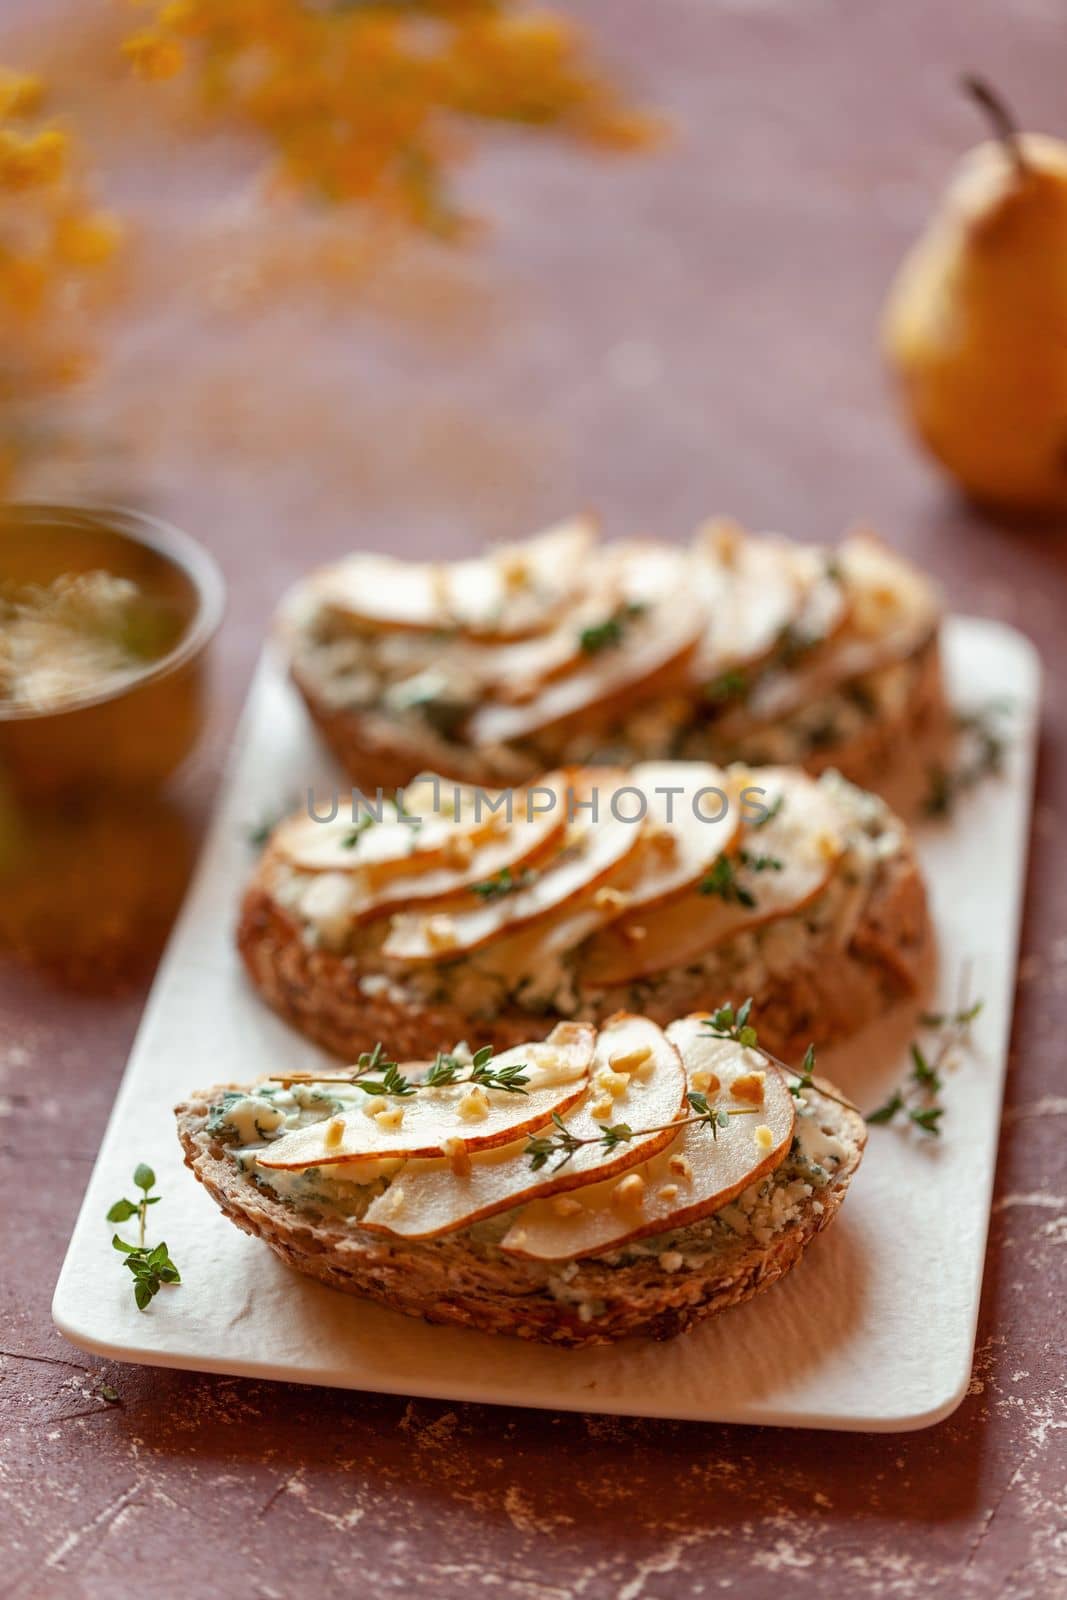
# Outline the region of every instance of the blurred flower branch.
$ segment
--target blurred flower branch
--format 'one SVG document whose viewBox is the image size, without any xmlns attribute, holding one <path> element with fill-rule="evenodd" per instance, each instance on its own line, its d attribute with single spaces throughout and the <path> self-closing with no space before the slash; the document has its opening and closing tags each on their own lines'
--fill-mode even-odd
<svg viewBox="0 0 1067 1600">
<path fill-rule="evenodd" d="M 5 489 L 23 444 L 29 408 L 82 374 L 88 354 L 87 317 L 93 285 L 118 246 L 122 232 L 114 216 L 94 208 L 74 141 L 67 130 L 41 116 L 45 88 L 38 78 L 0 68 L 0 343 L 0 491 Z"/>
<path fill-rule="evenodd" d="M 502 122 L 549 130 L 580 143 L 625 150 L 649 146 L 659 134 L 658 122 L 630 106 L 610 80 L 589 64 L 584 40 L 572 23 L 554 11 L 535 9 L 520 0 L 167 0 L 148 0 L 152 18 L 123 46 L 135 72 L 149 80 L 169 79 L 187 67 L 196 73 L 207 105 L 259 129 L 276 153 L 279 176 L 296 189 L 333 201 L 363 201 L 377 213 L 446 237 L 455 237 L 470 221 L 454 201 L 448 176 L 467 150 L 466 132 L 480 124 Z"/>
</svg>

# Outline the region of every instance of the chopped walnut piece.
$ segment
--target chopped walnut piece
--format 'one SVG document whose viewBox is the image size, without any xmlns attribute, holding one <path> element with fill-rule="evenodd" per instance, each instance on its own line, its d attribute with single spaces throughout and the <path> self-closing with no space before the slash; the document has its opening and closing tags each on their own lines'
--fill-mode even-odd
<svg viewBox="0 0 1067 1600">
<path fill-rule="evenodd" d="M 765 1071 L 754 1071 L 738 1077 L 730 1086 L 731 1097 L 754 1106 L 762 1105 L 764 1099 Z"/>
</svg>

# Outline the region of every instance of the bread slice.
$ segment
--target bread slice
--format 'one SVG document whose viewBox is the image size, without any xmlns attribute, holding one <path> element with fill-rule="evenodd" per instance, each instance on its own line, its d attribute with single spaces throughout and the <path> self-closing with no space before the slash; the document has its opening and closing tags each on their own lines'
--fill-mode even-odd
<svg viewBox="0 0 1067 1600">
<path fill-rule="evenodd" d="M 320 731 L 353 781 L 365 788 L 401 786 L 425 769 L 462 781 L 489 784 L 520 782 L 551 766 L 603 760 L 681 759 L 798 764 L 815 773 L 831 766 L 865 788 L 887 786 L 903 749 L 948 736 L 937 644 L 940 608 L 928 580 L 871 535 L 852 535 L 836 552 L 748 534 L 728 523 L 702 529 L 689 550 L 651 543 L 594 546 L 588 527 L 566 592 L 551 586 L 538 624 L 537 589 L 525 593 L 527 637 L 502 643 L 443 611 L 437 629 L 390 626 L 353 608 L 352 594 L 384 585 L 395 568 L 398 598 L 420 574 L 438 573 L 442 590 L 461 565 L 429 568 L 362 555 L 305 579 L 283 605 L 279 629 L 294 681 Z M 512 578 L 526 548 L 532 574 L 541 572 L 539 548 L 556 532 L 481 559 L 486 575 L 476 584 L 479 562 L 461 564 L 474 589 L 499 589 L 501 564 Z"/>
<path fill-rule="evenodd" d="M 827 773 L 818 779 L 767 768 L 753 774 L 763 795 L 792 795 L 770 824 L 744 823 L 737 835 L 709 823 L 709 878 L 728 894 L 684 885 L 664 907 L 641 905 L 643 875 L 662 873 L 663 821 L 636 828 L 634 846 L 598 875 L 584 888 L 569 881 L 566 900 L 547 894 L 536 874 L 575 872 L 574 843 L 562 842 L 559 855 L 541 863 L 528 890 L 516 877 L 498 897 L 464 892 L 425 910 L 396 914 L 392 900 L 370 916 L 358 885 L 358 849 L 342 871 L 302 875 L 269 844 L 244 896 L 236 940 L 250 978 L 265 1001 L 303 1033 L 347 1061 L 384 1039 L 393 1053 L 421 1059 L 472 1033 L 500 1050 L 569 1018 L 599 1023 L 620 1009 L 642 1013 L 662 1025 L 726 996 L 754 999 L 768 1048 L 793 1061 L 810 1043 L 829 1045 L 876 1019 L 894 1002 L 920 992 L 932 942 L 924 888 L 907 830 L 882 802 Z M 618 930 L 633 937 L 642 961 L 617 980 L 601 954 L 619 941 Z M 790 853 L 826 852 L 826 866 L 794 874 Z M 682 947 L 660 942 L 680 920 L 687 933 Z M 798 884 L 792 898 L 776 896 L 778 878 Z M 791 804 L 803 824 L 790 841 Z M 742 780 L 734 769 L 723 777 L 724 791 Z M 624 787 L 636 788 L 637 770 L 620 778 Z M 476 882 L 479 856 L 473 855 L 468 876 Z M 442 945 L 436 953 L 426 950 L 429 933 Z M 397 946 L 413 959 L 390 958 Z M 678 763 L 679 783 L 692 770 Z"/>
<path fill-rule="evenodd" d="M 698 1218 L 653 1234 L 641 1231 L 591 1255 L 541 1260 L 503 1248 L 519 1212 L 508 1208 L 434 1238 L 403 1237 L 360 1225 L 362 1217 L 399 1178 L 368 1171 L 368 1182 L 323 1182 L 322 1171 L 311 1169 L 303 1183 L 277 1186 L 277 1176 L 256 1166 L 256 1152 L 270 1146 L 242 1144 L 240 1132 L 227 1121 L 226 1087 L 208 1088 L 176 1107 L 177 1128 L 187 1164 L 224 1213 L 242 1230 L 263 1240 L 286 1265 L 333 1287 L 416 1317 L 573 1348 L 608 1343 L 633 1334 L 663 1340 L 769 1287 L 797 1262 L 810 1241 L 834 1219 L 860 1160 L 866 1137 L 863 1120 L 820 1079 L 796 1095 L 795 1135 L 768 1165 L 756 1166 L 748 1187 L 725 1191 L 725 1201 Z M 753 1137 L 744 1116 L 708 1148 L 726 1150 L 728 1140 Z M 403 1187 L 417 1206 L 419 1183 L 404 1169 Z M 573 1207 L 573 1186 L 564 1201 Z"/>
</svg>

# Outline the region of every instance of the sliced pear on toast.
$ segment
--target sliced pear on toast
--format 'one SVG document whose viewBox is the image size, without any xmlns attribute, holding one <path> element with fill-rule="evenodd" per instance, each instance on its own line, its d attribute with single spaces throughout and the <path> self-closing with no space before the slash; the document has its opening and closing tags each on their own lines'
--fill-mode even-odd
<svg viewBox="0 0 1067 1600">
<path fill-rule="evenodd" d="M 634 910 L 661 904 L 699 881 L 722 851 L 731 849 L 741 833 L 740 811 L 734 783 L 722 770 L 703 763 L 648 763 L 632 771 L 633 782 L 620 787 L 613 779 L 596 780 L 596 769 L 587 769 L 592 780 L 597 782 L 601 815 L 608 816 L 615 795 L 621 816 L 634 807 L 633 789 L 640 789 L 648 800 L 647 817 L 635 848 L 592 888 L 571 899 L 559 916 L 495 940 L 481 960 L 482 969 L 508 977 L 549 967 L 562 955 Z"/>
<path fill-rule="evenodd" d="M 561 850 L 531 872 L 528 881 L 513 876 L 499 885 L 499 893 L 491 882 L 486 887 L 483 904 L 472 909 L 428 914 L 397 914 L 381 951 L 386 959 L 409 963 L 449 960 L 469 954 L 496 939 L 554 915 L 583 895 L 592 895 L 642 843 L 641 824 L 609 816 L 595 823 L 588 817 L 577 817 L 568 827 Z"/>
<path fill-rule="evenodd" d="M 719 856 L 730 851 L 738 840 L 742 823 L 737 796 L 738 784 L 721 768 L 701 762 L 648 762 L 633 767 L 630 781 L 647 796 L 649 823 L 642 859 L 642 869 L 627 892 L 631 909 L 650 906 L 668 899 L 698 883 Z"/>
<path fill-rule="evenodd" d="M 544 631 L 581 589 L 588 556 L 598 530 L 590 518 L 576 517 L 553 527 L 523 543 L 496 547 L 478 558 L 438 564 L 413 562 L 371 553 L 357 555 L 312 576 L 311 594 L 328 610 L 360 626 L 385 631 L 456 631 L 484 639 L 520 638 Z"/>
<path fill-rule="evenodd" d="M 857 531 L 842 541 L 840 560 L 845 582 L 853 598 L 852 632 L 857 636 L 880 642 L 895 653 L 910 652 L 932 632 L 938 620 L 940 607 L 936 591 L 927 576 L 888 546 L 873 532 Z"/>
<path fill-rule="evenodd" d="M 422 1068 L 412 1068 L 411 1094 L 365 1095 L 333 1117 L 287 1133 L 256 1157 L 260 1166 L 274 1170 L 300 1170 L 312 1166 L 366 1161 L 399 1156 L 418 1158 L 441 1156 L 458 1147 L 470 1152 L 506 1144 L 531 1133 L 578 1102 L 588 1086 L 597 1033 L 590 1024 L 559 1023 L 546 1041 L 512 1048 L 491 1060 L 495 1072 L 522 1067 L 525 1080 L 520 1093 L 484 1087 L 468 1081 L 431 1087 L 413 1081 Z"/>
<path fill-rule="evenodd" d="M 812 612 L 802 623 L 799 636 L 822 640 L 817 649 L 803 652 L 799 659 L 770 672 L 756 683 L 744 703 L 734 708 L 717 724 L 724 738 L 740 737 L 751 728 L 782 720 L 814 704 L 841 685 L 911 656 L 935 630 L 939 611 L 936 594 L 926 577 L 870 533 L 849 535 L 837 553 L 838 580 L 825 579 L 812 598 Z M 816 609 L 821 595 L 823 610 Z"/>
<path fill-rule="evenodd" d="M 686 685 L 690 661 L 704 632 L 706 619 L 703 603 L 686 579 L 687 570 L 680 552 L 657 551 L 655 561 L 647 550 L 630 556 L 631 570 L 621 572 L 622 603 L 607 601 L 600 621 L 576 629 L 579 650 L 572 670 L 547 682 L 534 697 L 516 705 L 488 700 L 473 712 L 468 723 L 468 736 L 477 747 L 503 744 L 553 730 L 596 726 L 616 712 Z M 665 591 L 657 595 L 641 589 L 635 574 L 639 564 L 642 582 L 659 581 Z M 674 575 L 673 586 L 666 584 L 667 560 Z"/>
<path fill-rule="evenodd" d="M 502 833 L 505 818 L 487 813 L 460 825 L 447 815 L 401 818 L 394 808 L 383 809 L 382 820 L 364 806 L 347 800 L 339 803 L 337 816 L 322 821 L 305 811 L 283 821 L 275 831 L 271 841 L 274 851 L 293 866 L 306 872 L 347 871 L 362 873 L 369 881 L 399 872 L 413 875 L 425 867 L 445 865 L 462 840 L 474 846 Z"/>
<path fill-rule="evenodd" d="M 745 823 L 740 848 L 734 857 L 720 856 L 699 889 L 649 909 L 629 910 L 591 940 L 581 956 L 581 983 L 596 987 L 608 987 L 637 980 L 664 969 L 681 967 L 744 930 L 795 913 L 819 895 L 828 883 L 845 848 L 844 821 L 830 791 L 813 779 L 790 769 L 767 768 L 754 771 L 744 788 L 761 791 L 762 824 Z"/>
<path fill-rule="evenodd" d="M 621 1172 L 656 1153 L 676 1137 L 670 1124 L 686 1111 L 686 1079 L 680 1056 L 656 1025 L 641 1017 L 619 1014 L 606 1024 L 598 1036 L 590 1085 L 582 1101 L 565 1116 L 565 1128 L 576 1139 L 586 1140 L 562 1166 L 552 1161 L 535 1170 L 525 1140 L 459 1159 L 410 1162 L 361 1218 L 361 1227 L 409 1238 L 431 1238 L 461 1228 L 535 1198 L 558 1194 Z M 607 1148 L 601 1141 L 603 1127 L 621 1124 L 647 1131 Z M 550 1123 L 546 1131 L 555 1134 L 558 1127 Z"/>
<path fill-rule="evenodd" d="M 521 867 L 533 857 L 542 855 L 561 836 L 566 825 L 566 797 L 570 779 L 567 774 L 553 772 L 540 781 L 535 790 L 516 790 L 503 809 L 491 813 L 482 801 L 465 795 L 457 816 L 445 812 L 427 813 L 418 827 L 398 822 L 360 826 L 344 817 L 322 824 L 303 814 L 280 825 L 272 845 L 282 858 L 302 871 L 353 873 L 366 891 L 354 898 L 352 915 L 356 918 L 399 900 L 431 900 L 461 893 L 470 886 Z M 441 785 L 442 806 L 450 793 Z M 495 805 L 500 796 L 487 797 Z"/>
<path fill-rule="evenodd" d="M 595 1254 L 628 1242 L 689 1225 L 719 1211 L 745 1189 L 779 1166 L 791 1148 L 796 1104 L 783 1074 L 760 1053 L 710 1035 L 701 1014 L 671 1024 L 667 1036 L 682 1054 L 690 1091 L 704 1095 L 710 1112 L 727 1112 L 726 1127 L 688 1123 L 665 1149 L 623 1174 L 570 1191 L 574 1204 L 555 1208 L 550 1200 L 537 1199 L 522 1208 L 502 1241 L 501 1249 L 508 1254 L 541 1260 L 567 1260 Z"/>
<path fill-rule="evenodd" d="M 706 636 L 694 664 L 694 678 L 713 691 L 717 677 L 757 665 L 771 653 L 800 611 L 805 591 L 804 574 L 797 561 L 796 548 L 776 539 L 752 536 L 728 518 L 715 518 L 701 526 L 693 537 L 693 576 L 704 598 L 710 620 Z"/>
</svg>

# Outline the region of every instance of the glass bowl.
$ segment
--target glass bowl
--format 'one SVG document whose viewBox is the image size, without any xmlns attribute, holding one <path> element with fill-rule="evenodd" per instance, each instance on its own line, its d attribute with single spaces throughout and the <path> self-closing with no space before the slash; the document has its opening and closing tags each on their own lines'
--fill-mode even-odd
<svg viewBox="0 0 1067 1600">
<path fill-rule="evenodd" d="M 101 571 L 136 584 L 144 599 L 142 627 L 146 655 L 118 676 L 98 680 L 35 704 L 0 698 L 0 781 L 20 797 L 93 796 L 103 789 L 156 788 L 169 777 L 197 742 L 205 717 L 208 650 L 225 608 L 225 585 L 214 559 L 187 535 L 153 518 L 127 510 L 37 503 L 14 503 L 0 507 L 0 579 L 7 588 L 51 584 L 57 577 Z"/>
</svg>

